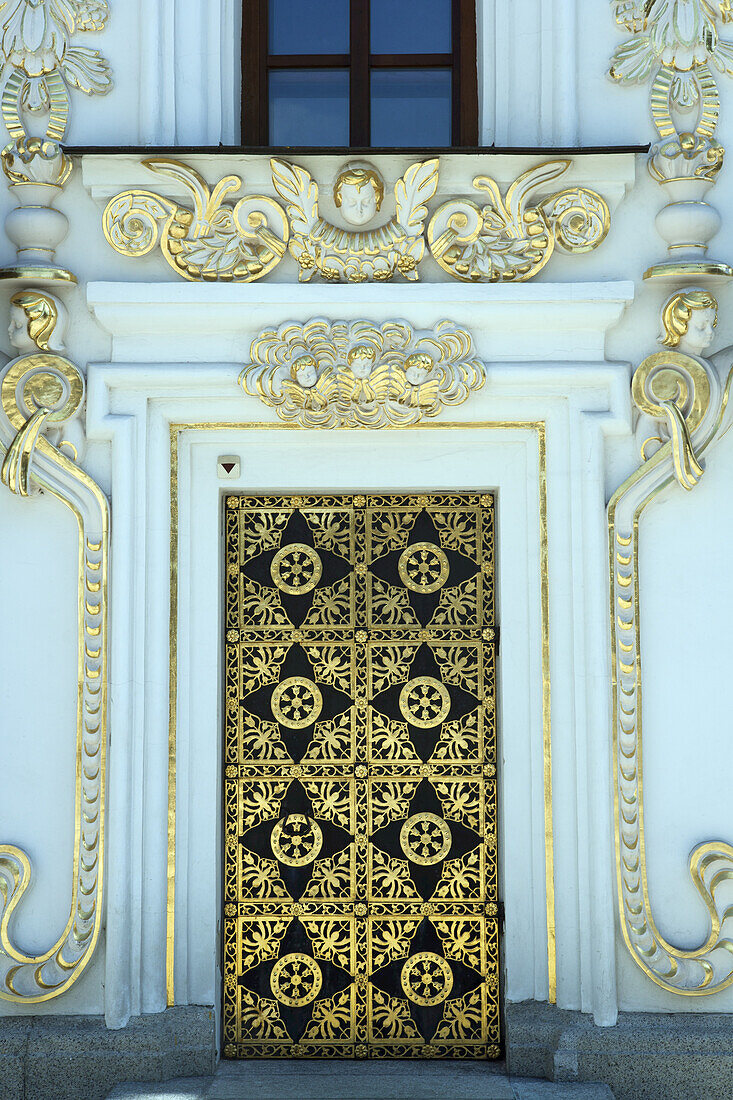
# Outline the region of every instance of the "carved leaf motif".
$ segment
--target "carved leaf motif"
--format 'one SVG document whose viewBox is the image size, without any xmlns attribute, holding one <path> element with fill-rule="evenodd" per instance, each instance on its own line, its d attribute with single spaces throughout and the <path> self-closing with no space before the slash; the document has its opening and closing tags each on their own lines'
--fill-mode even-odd
<svg viewBox="0 0 733 1100">
<path fill-rule="evenodd" d="M 371 576 L 371 601 L 373 622 L 382 625 L 389 625 L 412 626 L 419 625 L 419 621 L 410 603 L 408 592 L 403 588 L 398 588 L 382 581 L 377 576 Z"/>
<path fill-rule="evenodd" d="M 351 987 L 348 987 L 329 999 L 320 1000 L 315 1004 L 311 1021 L 304 1035 L 304 1040 L 342 1040 L 349 1039 L 351 1035 L 351 1020 L 352 1016 L 351 995 Z"/>
<path fill-rule="evenodd" d="M 279 548 L 281 544 L 282 534 L 290 518 L 290 513 L 285 511 L 276 512 L 264 509 L 254 514 L 250 512 L 246 513 L 241 528 L 244 562 L 266 551 Z"/>
<path fill-rule="evenodd" d="M 351 522 L 348 513 L 321 512 L 306 512 L 304 517 L 313 534 L 316 548 L 330 550 L 350 562 L 352 555 Z"/>
<path fill-rule="evenodd" d="M 398 920 L 384 920 L 374 921 L 371 940 L 373 967 L 376 970 L 397 959 L 405 958 L 409 955 L 411 941 L 414 933 L 420 923 L 420 918 L 409 917 Z"/>
<path fill-rule="evenodd" d="M 431 621 L 432 625 L 462 627 L 476 615 L 478 582 L 476 575 L 456 586 L 446 586 L 441 591 L 439 605 Z"/>
<path fill-rule="evenodd" d="M 280 942 L 289 924 L 288 919 L 267 919 L 261 918 L 256 922 L 244 922 L 241 945 L 241 968 L 243 972 L 254 967 L 264 960 L 274 958 L 279 954 Z"/>
<path fill-rule="evenodd" d="M 303 646 L 311 662 L 319 682 L 330 684 L 342 692 L 350 694 L 351 690 L 352 664 L 352 655 L 351 648 L 346 645 L 316 646 Z"/>
<path fill-rule="evenodd" d="M 420 1033 L 411 1016 L 409 1007 L 406 1001 L 393 998 L 376 987 L 372 987 L 372 1029 L 374 1038 L 382 1040 L 413 1040 L 420 1039 Z"/>
<path fill-rule="evenodd" d="M 444 865 L 441 879 L 433 896 L 434 900 L 448 899 L 459 900 L 479 900 L 482 895 L 481 886 L 480 855 L 478 849 L 474 849 L 461 859 L 457 860 L 448 860 Z"/>
<path fill-rule="evenodd" d="M 467 966 L 478 971 L 481 967 L 481 954 L 482 932 L 481 924 L 477 921 L 465 920 L 461 921 L 433 918 L 433 924 L 441 937 L 445 951 L 446 957 L 462 961 Z"/>
<path fill-rule="evenodd" d="M 241 1034 L 243 1039 L 263 1041 L 280 1040 L 286 1040 L 290 1037 L 280 1016 L 276 1001 L 264 998 L 259 998 L 245 987 L 241 987 Z"/>
<path fill-rule="evenodd" d="M 241 653 L 242 688 L 245 693 L 249 693 L 264 685 L 277 682 L 281 665 L 288 651 L 289 646 L 274 646 L 264 650 L 260 647 L 243 647 Z"/>
<path fill-rule="evenodd" d="M 246 849 L 241 849 L 241 874 L 242 888 L 251 898 L 261 900 L 272 898 L 288 900 L 290 896 L 279 874 L 278 864 L 273 860 L 263 859 Z"/>
<path fill-rule="evenodd" d="M 336 824 L 348 830 L 351 826 L 351 805 L 349 784 L 345 782 L 310 780 L 303 779 L 302 783 L 312 803 L 315 816 L 332 821 Z"/>
<path fill-rule="evenodd" d="M 273 184 L 280 197 L 288 203 L 287 210 L 294 233 L 307 236 L 318 219 L 318 187 L 308 171 L 298 166 L 275 158 L 270 161 L 272 173 Z"/>
<path fill-rule="evenodd" d="M 250 828 L 262 821 L 276 819 L 280 812 L 280 804 L 289 784 L 289 780 L 277 780 L 271 781 L 253 780 L 242 782 L 240 790 L 240 796 L 243 814 L 243 825 L 245 829 Z"/>
<path fill-rule="evenodd" d="M 417 236 L 422 233 L 427 213 L 427 203 L 434 197 L 438 183 L 438 158 L 413 164 L 398 182 L 395 189 L 397 221 L 410 236 Z"/>
<path fill-rule="evenodd" d="M 468 828 L 478 832 L 481 818 L 480 810 L 481 806 L 481 785 L 479 781 L 460 780 L 456 781 L 446 781 L 434 780 L 433 785 L 442 804 L 445 818 L 462 822 Z"/>
<path fill-rule="evenodd" d="M 443 680 L 447 683 L 461 687 L 475 695 L 478 691 L 479 665 L 477 647 L 473 646 L 448 646 L 444 647 L 432 645 L 432 651 L 440 667 Z"/>
<path fill-rule="evenodd" d="M 393 549 L 403 549 L 407 544 L 409 536 L 416 521 L 418 512 L 405 512 L 373 513 L 370 522 L 371 557 L 374 562 Z"/>
<path fill-rule="evenodd" d="M 351 715 L 349 711 L 328 722 L 320 722 L 316 724 L 312 740 L 303 758 L 304 761 L 328 760 L 328 761 L 339 760 L 349 756 L 351 751 L 352 732 Z"/>
<path fill-rule="evenodd" d="M 349 896 L 351 889 L 352 863 L 350 850 L 346 848 L 329 859 L 316 860 L 314 871 L 303 898 L 308 899 L 314 899 L 324 897 L 342 899 Z"/>
<path fill-rule="evenodd" d="M 433 761 L 442 760 L 463 763 L 480 759 L 478 732 L 478 720 L 476 710 L 457 720 L 443 724 L 440 737 L 432 758 Z"/>
<path fill-rule="evenodd" d="M 351 931 L 349 922 L 343 919 L 339 920 L 308 919 L 303 917 L 302 922 L 311 940 L 316 958 L 332 962 L 343 969 L 349 970 L 352 964 L 351 953 Z"/>
<path fill-rule="evenodd" d="M 241 604 L 243 623 L 261 627 L 270 626 L 288 626 L 292 625 L 282 606 L 276 589 L 264 587 L 257 582 L 245 577 L 243 581 L 243 596 Z"/>
<path fill-rule="evenodd" d="M 480 987 L 466 994 L 463 998 L 448 1001 L 445 1006 L 443 1018 L 434 1036 L 436 1040 L 453 1040 L 474 1041 L 483 1039 L 484 1011 L 482 991 Z"/>
<path fill-rule="evenodd" d="M 243 759 L 262 760 L 284 762 L 292 762 L 292 758 L 288 752 L 282 739 L 279 727 L 276 723 L 264 721 L 246 713 L 243 717 L 243 729 L 241 754 Z"/>
<path fill-rule="evenodd" d="M 431 517 L 440 535 L 442 546 L 459 552 L 472 560 L 476 561 L 478 531 L 476 515 L 466 512 L 448 512 L 442 513 L 431 513 Z"/>
<path fill-rule="evenodd" d="M 417 779 L 395 781 L 381 781 L 374 784 L 372 791 L 371 811 L 372 815 L 372 828 L 376 830 L 381 828 L 393 821 L 407 816 L 409 805 L 415 790 L 421 780 Z"/>
<path fill-rule="evenodd" d="M 406 861 L 391 858 L 374 846 L 372 852 L 372 876 L 374 896 L 403 901 L 415 901 L 420 900 L 420 896 L 412 880 Z"/>
<path fill-rule="evenodd" d="M 89 96 L 106 94 L 112 89 L 113 85 L 110 66 L 104 56 L 97 50 L 77 46 L 67 48 L 64 55 L 62 69 L 67 82 Z"/>
<path fill-rule="evenodd" d="M 393 684 L 406 682 L 410 666 L 417 650 L 417 646 L 401 645 L 379 645 L 372 648 L 370 653 L 372 690 L 374 694 L 381 693 Z"/>
<path fill-rule="evenodd" d="M 419 758 L 410 739 L 406 723 L 390 720 L 377 711 L 373 711 L 371 726 L 372 758 L 382 761 L 419 762 Z"/>
<path fill-rule="evenodd" d="M 303 625 L 310 627 L 317 626 L 343 626 L 349 621 L 351 608 L 351 600 L 352 586 L 351 577 L 348 576 L 330 586 L 315 589 L 313 603 Z"/>
</svg>

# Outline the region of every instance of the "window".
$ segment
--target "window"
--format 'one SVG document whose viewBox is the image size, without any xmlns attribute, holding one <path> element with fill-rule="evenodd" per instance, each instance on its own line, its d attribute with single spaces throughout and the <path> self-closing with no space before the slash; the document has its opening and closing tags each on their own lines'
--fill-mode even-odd
<svg viewBox="0 0 733 1100">
<path fill-rule="evenodd" d="M 243 0 L 243 144 L 252 146 L 341 147 L 430 147 L 475 146 L 478 142 L 475 0 Z"/>
</svg>

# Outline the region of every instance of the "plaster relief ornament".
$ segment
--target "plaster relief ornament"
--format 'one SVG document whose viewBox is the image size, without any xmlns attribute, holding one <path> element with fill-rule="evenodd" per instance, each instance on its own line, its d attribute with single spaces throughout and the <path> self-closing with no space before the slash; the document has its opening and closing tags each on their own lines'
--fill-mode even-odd
<svg viewBox="0 0 733 1100">
<path fill-rule="evenodd" d="M 431 219 L 428 231 L 428 242 L 434 259 L 454 278 L 469 282 L 526 281 L 536 276 L 550 260 L 556 246 L 569 253 L 583 253 L 597 248 L 605 239 L 610 228 L 610 211 L 604 199 L 596 192 L 584 187 L 567 188 L 540 200 L 538 194 L 546 185 L 565 173 L 571 164 L 570 160 L 555 160 L 537 166 L 522 174 L 510 187 L 503 198 L 497 181 L 485 176 L 474 178 L 474 187 L 488 196 L 490 200 L 481 207 L 469 200 L 453 199 L 443 204 Z"/>
<path fill-rule="evenodd" d="M 432 332 L 416 333 L 406 321 L 396 321 L 377 326 L 368 321 L 334 322 L 318 319 L 304 325 L 288 323 L 264 332 L 251 343 L 252 362 L 242 370 L 238 380 L 244 391 L 274 408 L 281 420 L 309 428 L 376 428 L 414 424 L 426 417 L 437 417 L 444 406 L 464 404 L 471 392 L 484 386 L 485 366 L 474 357 L 471 336 L 448 321 L 440 322 Z"/>
<path fill-rule="evenodd" d="M 271 162 L 273 185 L 286 204 L 292 230 L 290 251 L 300 266 L 299 281 L 309 281 L 316 274 L 331 282 L 347 281 L 351 282 L 384 281 L 391 279 L 398 273 L 412 281 L 419 279 L 418 266 L 424 255 L 425 245 L 423 234 L 428 204 L 437 190 L 439 163 L 437 159 L 413 164 L 395 186 L 395 217 L 375 228 L 366 228 L 381 210 L 385 192 L 384 181 L 372 165 L 360 163 L 347 164 L 338 175 L 334 187 L 334 202 L 346 222 L 359 230 L 354 232 L 333 225 L 319 215 L 319 188 L 306 169 L 275 158 Z"/>
<path fill-rule="evenodd" d="M 85 379 L 74 363 L 61 354 L 66 313 L 59 299 L 29 288 L 14 295 L 11 304 L 10 340 L 20 354 L 0 370 L 0 480 L 12 493 L 25 498 L 40 491 L 49 493 L 66 505 L 75 516 L 79 529 L 78 660 L 76 743 L 68 747 L 76 762 L 75 843 L 71 910 L 64 930 L 53 945 L 38 954 L 25 953 L 14 939 L 23 896 L 32 881 L 30 856 L 13 844 L 0 844 L 0 999 L 26 1004 L 48 1001 L 65 992 L 77 980 L 93 956 L 101 929 L 104 845 L 107 720 L 107 596 L 109 541 L 109 506 L 103 492 L 78 463 L 80 448 L 70 441 L 84 439 L 82 430 L 73 431 L 84 405 Z"/>
<path fill-rule="evenodd" d="M 656 984 L 673 993 L 696 996 L 715 993 L 733 984 L 733 846 L 720 840 L 698 844 L 688 858 L 691 878 L 710 918 L 710 934 L 699 948 L 679 948 L 667 942 L 656 927 L 649 893 L 644 832 L 642 736 L 642 673 L 639 558 L 639 532 L 644 511 L 662 493 L 676 485 L 691 492 L 705 472 L 701 460 L 706 449 L 724 434 L 732 419 L 729 398 L 733 377 L 730 347 L 710 360 L 703 356 L 712 340 L 717 318 L 717 300 L 707 291 L 692 287 L 673 294 L 662 312 L 664 350 L 646 358 L 633 375 L 632 394 L 638 411 L 656 426 L 658 447 L 613 495 L 608 507 L 611 607 L 616 858 L 620 922 L 625 942 L 636 963 Z M 698 741 L 705 731 L 695 730 Z"/>
<path fill-rule="evenodd" d="M 76 33 L 102 31 L 109 15 L 108 0 L 8 0 L 4 7 L 0 33 L 0 49 L 10 74 L 5 82 L 2 100 L 2 114 L 9 133 L 15 141 L 28 136 L 24 114 L 48 114 L 46 136 L 50 141 L 62 142 L 67 129 L 69 109 L 69 88 L 74 87 L 90 96 L 107 94 L 113 86 L 109 64 L 98 50 L 72 44 L 72 38 Z"/>
<path fill-rule="evenodd" d="M 722 27 L 733 20 L 733 10 L 728 0 L 611 0 L 617 23 L 632 35 L 614 51 L 609 74 L 618 83 L 651 83 L 650 108 L 660 141 L 651 148 L 648 164 L 651 176 L 665 188 L 670 200 L 656 218 L 657 229 L 667 244 L 671 260 L 648 269 L 644 278 L 677 276 L 684 278 L 718 275 L 729 278 L 733 273 L 729 265 L 707 263 L 705 270 L 700 264 L 721 224 L 719 213 L 702 199 L 715 182 L 723 163 L 725 149 L 714 137 L 719 120 L 720 100 L 714 73 L 733 75 L 733 42 L 721 36 Z"/>
<path fill-rule="evenodd" d="M 151 158 L 141 162 L 154 173 L 174 179 L 190 193 L 192 209 L 148 190 L 127 190 L 110 200 L 103 214 L 103 230 L 108 243 L 120 254 L 132 258 L 140 258 L 150 253 L 158 243 L 166 260 L 177 274 L 190 281 L 252 282 L 262 278 L 278 264 L 286 252 L 289 233 L 288 221 L 283 210 L 274 199 L 258 195 L 246 195 L 233 204 L 223 201 L 242 187 L 243 181 L 238 175 L 225 176 L 212 190 L 200 174 L 192 168 L 178 161 L 164 158 Z"/>
</svg>

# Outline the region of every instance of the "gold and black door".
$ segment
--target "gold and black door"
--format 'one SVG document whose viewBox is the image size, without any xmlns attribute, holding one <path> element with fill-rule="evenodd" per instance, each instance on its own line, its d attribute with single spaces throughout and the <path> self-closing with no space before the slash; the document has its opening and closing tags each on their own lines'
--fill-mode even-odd
<svg viewBox="0 0 733 1100">
<path fill-rule="evenodd" d="M 497 877 L 493 497 L 487 493 L 424 495 L 229 497 L 226 502 L 226 685 L 224 927 L 224 1054 L 228 1057 L 380 1057 L 495 1058 L 500 1055 Z"/>
</svg>

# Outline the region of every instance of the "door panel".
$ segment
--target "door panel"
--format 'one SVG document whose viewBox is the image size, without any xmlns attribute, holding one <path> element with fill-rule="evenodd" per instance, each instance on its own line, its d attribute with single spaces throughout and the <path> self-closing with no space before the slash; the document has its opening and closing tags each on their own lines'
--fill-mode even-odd
<svg viewBox="0 0 733 1100">
<path fill-rule="evenodd" d="M 500 1057 L 498 944 L 493 497 L 489 494 L 437 494 L 395 496 L 229 497 L 226 502 L 226 666 L 224 950 L 224 1056 L 228 1057 Z"/>
</svg>

